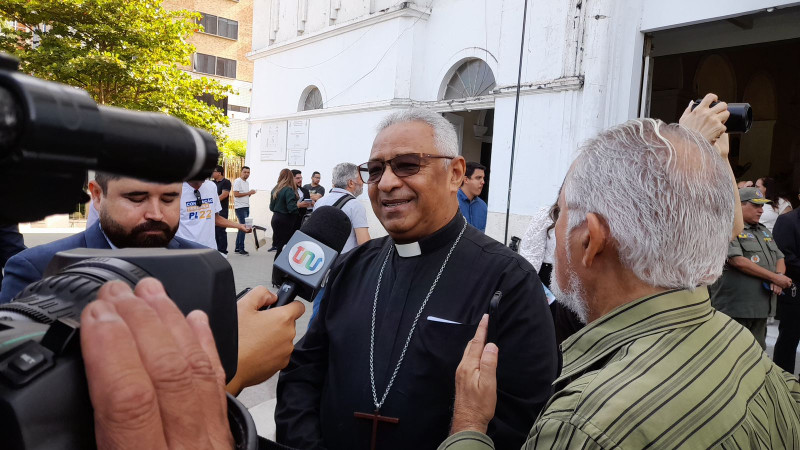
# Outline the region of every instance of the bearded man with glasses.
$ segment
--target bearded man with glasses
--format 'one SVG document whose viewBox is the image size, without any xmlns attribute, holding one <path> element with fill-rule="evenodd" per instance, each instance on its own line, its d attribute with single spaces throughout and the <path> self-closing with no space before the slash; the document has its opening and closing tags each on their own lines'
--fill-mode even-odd
<svg viewBox="0 0 800 450">
<path fill-rule="evenodd" d="M 452 125 L 440 115 L 424 109 L 411 109 L 389 115 L 380 126 L 367 162 L 359 166 L 374 212 L 390 236 L 369 241 L 349 252 L 331 272 L 318 314 L 279 379 L 276 418 L 278 442 L 296 448 L 359 449 L 435 448 L 448 434 L 454 394 L 454 376 L 460 357 L 495 295 L 502 297 L 492 319 L 496 326 L 496 341 L 515 351 L 513 357 L 505 358 L 497 369 L 498 389 L 497 413 L 488 431 L 501 448 L 519 448 L 548 396 L 558 368 L 553 326 L 542 287 L 533 267 L 519 255 L 467 224 L 459 209 L 457 194 L 465 176 L 465 161 L 458 153 L 458 138 Z"/>
</svg>

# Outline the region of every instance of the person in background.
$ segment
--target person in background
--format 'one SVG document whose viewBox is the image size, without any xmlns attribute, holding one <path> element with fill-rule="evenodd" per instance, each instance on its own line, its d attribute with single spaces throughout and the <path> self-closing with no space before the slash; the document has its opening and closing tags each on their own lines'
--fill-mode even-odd
<svg viewBox="0 0 800 450">
<path fill-rule="evenodd" d="M 279 174 L 278 180 L 276 185 L 271 191 L 269 209 L 273 213 L 271 223 L 273 234 L 273 246 L 276 246 L 275 259 L 276 259 L 290 239 L 295 230 L 300 218 L 300 207 L 307 204 L 298 198 L 297 185 L 294 174 L 288 169 L 283 169 Z M 273 275 L 272 279 L 273 285 L 277 287 L 278 274 L 277 269 L 273 268 Z"/>
<path fill-rule="evenodd" d="M 790 201 L 781 194 L 778 183 L 775 179 L 768 177 L 760 178 L 756 181 L 755 187 L 759 189 L 765 198 L 772 202 L 765 205 L 760 221 L 771 233 L 779 215 L 792 211 L 792 207 Z"/>
<path fill-rule="evenodd" d="M 558 214 L 558 204 L 554 203 L 551 207 L 541 208 L 534 216 L 521 242 L 519 252 L 536 269 L 543 284 L 550 290 L 555 247 L 556 247 L 554 229 Z M 556 335 L 556 343 L 559 345 L 584 326 L 577 315 L 557 299 L 550 303 L 550 310 L 553 317 Z"/>
<path fill-rule="evenodd" d="M 347 241 L 342 249 L 341 254 L 345 254 L 356 247 L 370 240 L 366 209 L 356 198 L 362 194 L 364 184 L 357 166 L 351 163 L 339 163 L 332 169 L 332 178 L 333 188 L 328 195 L 316 202 L 314 207 L 329 206 L 337 206 L 347 215 L 352 227 Z M 321 299 L 324 293 L 324 287 L 315 296 L 313 303 L 313 312 L 309 322 L 309 326 L 318 312 Z"/>
<path fill-rule="evenodd" d="M 297 197 L 300 201 L 298 204 L 299 211 L 294 230 L 297 230 L 301 227 L 303 219 L 313 207 L 313 200 L 309 191 L 302 186 L 303 177 L 302 176 L 302 172 L 298 169 L 292 169 L 291 172 L 294 178 Z"/>
<path fill-rule="evenodd" d="M 485 183 L 486 167 L 476 162 L 467 162 L 463 183 L 457 194 L 461 213 L 466 218 L 468 223 L 483 232 L 485 232 L 488 211 L 485 201 L 479 197 L 483 189 Z"/>
<path fill-rule="evenodd" d="M 315 206 L 316 201 L 325 195 L 326 191 L 324 187 L 320 183 L 321 177 L 320 172 L 315 171 L 312 174 L 311 180 L 312 182 L 303 186 L 303 190 L 304 189 L 309 192 L 310 196 L 312 200 L 313 204 L 309 211 L 313 210 Z"/>
<path fill-rule="evenodd" d="M 778 296 L 776 317 L 779 321 L 779 332 L 774 349 L 774 362 L 785 371 L 796 374 L 795 367 L 797 347 L 800 342 L 800 295 L 795 284 Z M 800 280 L 800 208 L 781 215 L 777 219 L 773 232 L 773 236 L 778 247 L 783 252 L 787 276 L 793 280 Z"/>
<path fill-rule="evenodd" d="M 252 228 L 248 227 L 243 223 L 236 223 L 222 217 L 219 213 L 221 209 L 219 199 L 216 192 L 217 188 L 211 180 L 192 180 L 183 183 L 180 200 L 180 224 L 176 236 L 202 245 L 209 248 L 216 249 L 215 227 L 228 227 L 237 229 L 243 233 L 252 233 Z"/>
<path fill-rule="evenodd" d="M 745 226 L 741 233 L 729 243 L 726 263 L 721 277 L 709 287 L 712 305 L 718 310 L 726 314 L 751 331 L 762 348 L 766 349 L 767 318 L 775 313 L 775 296 L 791 286 L 792 280 L 785 275 L 784 255 L 779 249 L 771 234 L 764 225 L 759 222 L 764 206 L 770 203 L 756 187 L 739 189 L 743 218 Z"/>
<path fill-rule="evenodd" d="M 231 189 L 231 181 L 224 177 L 224 167 L 217 165 L 212 173 L 212 181 L 216 184 L 218 197 L 220 201 L 221 209 L 219 213 L 221 217 L 228 219 L 229 211 L 229 196 Z M 228 250 L 227 252 L 228 244 L 227 235 L 225 227 L 215 227 L 215 236 L 217 244 L 217 250 L 227 258 Z"/>
<path fill-rule="evenodd" d="M 250 189 L 248 179 L 250 175 L 250 168 L 247 166 L 243 166 L 240 177 L 235 180 L 233 185 L 234 205 L 237 221 L 244 226 L 245 220 L 249 215 L 249 198 L 257 192 L 253 189 Z M 245 256 L 250 254 L 245 250 L 245 240 L 244 233 L 240 230 L 237 234 L 235 245 L 235 252 Z"/>
</svg>

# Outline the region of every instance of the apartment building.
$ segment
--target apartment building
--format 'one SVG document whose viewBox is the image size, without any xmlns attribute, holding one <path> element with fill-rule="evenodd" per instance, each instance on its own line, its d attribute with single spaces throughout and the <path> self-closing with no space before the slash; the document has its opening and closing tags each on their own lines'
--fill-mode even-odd
<svg viewBox="0 0 800 450">
<path fill-rule="evenodd" d="M 230 87 L 231 91 L 227 98 L 217 102 L 212 99 L 207 100 L 226 110 L 231 124 L 225 132 L 230 139 L 247 140 L 248 123 L 253 76 L 253 63 L 246 58 L 246 54 L 251 50 L 253 14 L 253 6 L 251 0 L 165 0 L 163 4 L 166 9 L 175 10 L 181 9 L 200 13 L 202 17 L 199 22 L 203 27 L 203 31 L 195 33 L 189 40 L 197 49 L 192 58 L 192 66 L 184 69 L 195 77 L 203 76 L 213 78 Z"/>
</svg>

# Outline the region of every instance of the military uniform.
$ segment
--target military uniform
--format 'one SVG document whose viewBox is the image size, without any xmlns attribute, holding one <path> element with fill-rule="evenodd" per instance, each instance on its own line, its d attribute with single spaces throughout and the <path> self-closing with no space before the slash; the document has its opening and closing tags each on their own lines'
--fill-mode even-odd
<svg viewBox="0 0 800 450">
<path fill-rule="evenodd" d="M 746 274 L 726 262 L 721 278 L 709 287 L 712 306 L 740 323 L 752 332 L 761 346 L 765 349 L 766 325 L 766 318 L 775 314 L 776 296 L 771 290 L 769 281 Z M 774 240 L 771 232 L 763 225 L 759 223 L 753 225 L 745 223 L 744 229 L 737 237 L 729 243 L 727 256 L 728 260 L 741 255 L 770 272 L 776 272 L 777 261 L 785 257 Z"/>
</svg>

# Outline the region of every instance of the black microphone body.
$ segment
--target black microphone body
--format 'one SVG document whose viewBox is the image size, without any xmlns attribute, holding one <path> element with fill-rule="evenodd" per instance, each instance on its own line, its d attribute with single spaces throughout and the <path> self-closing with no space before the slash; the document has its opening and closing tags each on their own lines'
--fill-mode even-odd
<svg viewBox="0 0 800 450">
<path fill-rule="evenodd" d="M 330 269 L 349 238 L 353 226 L 346 214 L 338 208 L 330 206 L 317 207 L 303 226 L 291 238 L 275 261 L 275 266 L 283 276 L 277 295 L 279 300 L 271 307 L 278 307 L 288 304 L 298 296 L 308 301 L 312 301 L 318 290 L 325 280 Z"/>
</svg>

